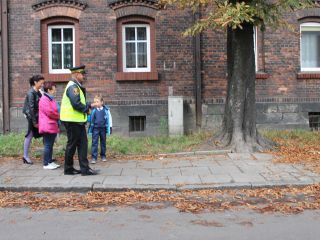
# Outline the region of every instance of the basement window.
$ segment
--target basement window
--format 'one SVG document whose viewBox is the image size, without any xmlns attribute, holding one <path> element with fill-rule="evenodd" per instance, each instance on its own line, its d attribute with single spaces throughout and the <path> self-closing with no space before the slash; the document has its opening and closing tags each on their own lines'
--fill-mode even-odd
<svg viewBox="0 0 320 240">
<path fill-rule="evenodd" d="M 129 116 L 129 131 L 132 132 L 140 132 L 145 131 L 146 125 L 146 116 Z"/>
<path fill-rule="evenodd" d="M 320 130 L 320 112 L 310 112 L 308 113 L 309 117 L 309 126 L 311 130 L 318 131 Z"/>
</svg>

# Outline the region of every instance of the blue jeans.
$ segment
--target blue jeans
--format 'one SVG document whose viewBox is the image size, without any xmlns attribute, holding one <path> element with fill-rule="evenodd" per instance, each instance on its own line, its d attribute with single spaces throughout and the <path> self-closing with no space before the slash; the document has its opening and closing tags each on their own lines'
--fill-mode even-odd
<svg viewBox="0 0 320 240">
<path fill-rule="evenodd" d="M 99 137 L 100 139 L 100 154 L 101 158 L 106 157 L 106 128 L 93 128 L 92 135 L 92 157 L 93 159 L 97 159 L 98 153 L 98 149 Z"/>
<path fill-rule="evenodd" d="M 51 163 L 52 162 L 53 148 L 54 142 L 57 135 L 58 134 L 45 133 L 43 136 L 44 147 L 44 151 L 43 164 L 45 166 Z"/>
</svg>

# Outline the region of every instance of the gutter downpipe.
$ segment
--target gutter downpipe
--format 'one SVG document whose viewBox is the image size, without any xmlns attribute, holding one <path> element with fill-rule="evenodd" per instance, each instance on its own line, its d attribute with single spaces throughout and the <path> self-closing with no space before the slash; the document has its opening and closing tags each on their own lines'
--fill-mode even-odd
<svg viewBox="0 0 320 240">
<path fill-rule="evenodd" d="M 194 38 L 194 53 L 195 73 L 195 90 L 196 106 L 195 111 L 196 109 L 196 126 L 198 130 L 201 129 L 202 121 L 202 89 L 201 68 L 201 34 L 197 34 Z M 200 16 L 200 9 L 197 9 L 193 16 L 193 23 L 197 22 L 199 20 Z"/>
<path fill-rule="evenodd" d="M 1 4 L 0 8 L 1 12 L 1 44 L 2 50 L 1 48 L 2 62 L 2 110 L 3 130 L 3 134 L 9 133 L 10 129 L 10 124 L 9 95 L 9 76 L 8 55 L 8 9 L 7 0 L 1 0 Z"/>
</svg>

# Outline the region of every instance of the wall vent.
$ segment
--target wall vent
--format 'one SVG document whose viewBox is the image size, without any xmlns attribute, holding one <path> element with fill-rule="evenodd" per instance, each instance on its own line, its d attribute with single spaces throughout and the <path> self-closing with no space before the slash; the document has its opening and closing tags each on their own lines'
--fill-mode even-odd
<svg viewBox="0 0 320 240">
<path fill-rule="evenodd" d="M 315 131 L 319 131 L 320 129 L 320 112 L 310 112 L 308 113 L 309 117 L 309 126 L 311 130 Z"/>
<path fill-rule="evenodd" d="M 146 116 L 129 116 L 129 132 L 140 132 L 145 131 L 146 125 Z"/>
</svg>

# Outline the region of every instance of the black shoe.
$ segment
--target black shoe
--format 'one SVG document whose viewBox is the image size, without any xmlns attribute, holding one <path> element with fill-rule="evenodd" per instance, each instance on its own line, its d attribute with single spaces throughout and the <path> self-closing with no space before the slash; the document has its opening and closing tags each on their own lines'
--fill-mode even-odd
<svg viewBox="0 0 320 240">
<path fill-rule="evenodd" d="M 82 173 L 80 172 L 82 171 L 73 168 L 73 169 L 65 171 L 64 170 L 64 175 L 74 175 Z"/>
<path fill-rule="evenodd" d="M 93 170 L 90 168 L 88 169 L 84 172 L 81 173 L 82 176 L 95 175 L 99 174 L 96 172 L 98 171 Z"/>
<path fill-rule="evenodd" d="M 32 166 L 33 162 L 32 161 L 28 161 L 27 159 L 23 157 L 23 163 L 26 164 L 31 164 Z"/>
</svg>

